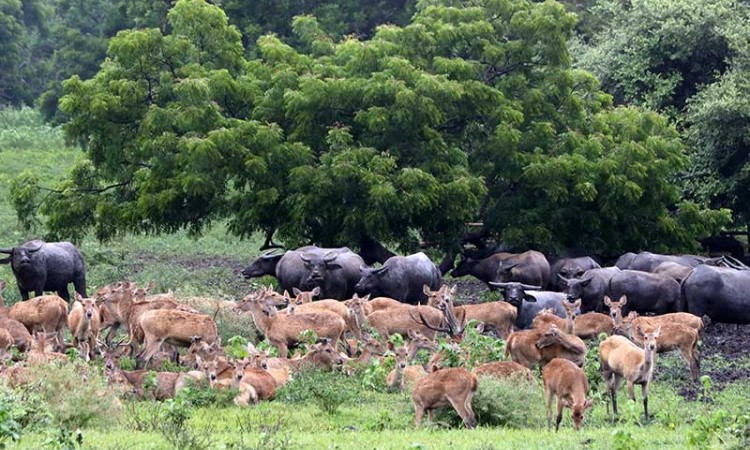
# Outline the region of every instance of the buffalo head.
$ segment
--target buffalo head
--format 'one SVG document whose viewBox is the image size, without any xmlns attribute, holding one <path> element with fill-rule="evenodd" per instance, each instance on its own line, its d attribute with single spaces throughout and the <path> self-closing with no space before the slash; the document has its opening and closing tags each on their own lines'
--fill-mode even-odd
<svg viewBox="0 0 750 450">
<path fill-rule="evenodd" d="M 304 253 L 299 255 L 307 272 L 301 281 L 301 288 L 311 290 L 316 287 L 323 286 L 328 276 L 336 276 L 330 272 L 339 270 L 343 267 L 335 261 L 339 254 L 330 252 L 321 257 L 317 255 Z"/>
<path fill-rule="evenodd" d="M 479 262 L 479 260 L 476 260 L 470 257 L 464 257 L 458 264 L 451 272 L 451 277 L 460 277 L 468 275 L 472 273 L 474 268 Z"/>
<path fill-rule="evenodd" d="M 592 282 L 592 278 L 583 279 L 571 278 L 566 278 L 558 274 L 560 285 L 563 289 L 563 290 L 567 295 L 567 299 L 570 301 L 574 301 L 579 298 L 583 297 L 583 292 L 586 286 L 587 286 Z"/>
<path fill-rule="evenodd" d="M 528 285 L 516 282 L 490 282 L 491 286 L 499 288 L 503 294 L 504 300 L 513 306 L 515 306 L 520 313 L 523 300 L 531 302 L 536 302 L 536 298 L 525 291 L 537 290 L 541 290 L 541 287 L 537 286 Z"/>
<path fill-rule="evenodd" d="M 18 270 L 32 265 L 32 261 L 35 255 L 43 246 L 44 242 L 40 241 L 31 241 L 19 246 L 8 249 L 0 249 L 0 253 L 5 253 L 11 255 L 8 257 L 1 260 L 0 263 L 11 263 L 12 267 Z"/>
<path fill-rule="evenodd" d="M 261 277 L 265 275 L 275 275 L 276 267 L 283 254 L 275 255 L 273 251 L 263 254 L 255 260 L 241 272 L 244 278 L 248 279 L 252 278 Z"/>
<path fill-rule="evenodd" d="M 379 288 L 382 283 L 381 280 L 389 271 L 389 267 L 385 266 L 378 268 L 369 268 L 361 265 L 360 270 L 361 278 L 354 288 L 355 292 L 360 295 L 370 294 L 374 297 L 378 296 Z"/>
</svg>

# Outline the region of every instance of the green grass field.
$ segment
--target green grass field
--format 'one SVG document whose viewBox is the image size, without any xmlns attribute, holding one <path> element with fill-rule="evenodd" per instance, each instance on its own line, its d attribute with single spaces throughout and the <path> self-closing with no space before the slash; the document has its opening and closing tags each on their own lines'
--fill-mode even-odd
<svg viewBox="0 0 750 450">
<path fill-rule="evenodd" d="M 445 424 L 454 421 L 450 414 L 440 415 L 440 422 L 414 430 L 412 404 L 409 395 L 377 392 L 370 387 L 373 377 L 384 377 L 384 372 L 371 371 L 334 386 L 346 395 L 343 404 L 333 414 L 325 413 L 318 403 L 328 399 L 297 401 L 285 392 L 272 402 L 248 408 L 229 406 L 192 406 L 181 401 L 164 403 L 125 401 L 123 410 L 112 409 L 83 420 L 79 417 L 92 407 L 91 400 L 78 398 L 80 383 L 95 382 L 75 377 L 62 384 L 72 394 L 56 400 L 77 419 L 65 422 L 32 392 L 0 394 L 0 448 L 4 442 L 8 448 L 165 449 L 253 449 L 270 448 L 393 449 L 498 449 L 502 448 L 617 449 L 693 447 L 710 448 L 747 448 L 750 436 L 747 382 L 734 382 L 721 390 L 704 386 L 700 401 L 686 401 L 678 392 L 688 382 L 684 363 L 674 354 L 660 359 L 658 369 L 670 375 L 658 377 L 651 390 L 650 403 L 653 418 L 643 423 L 639 388 L 637 405 L 627 401 L 624 388 L 620 393 L 621 416 L 619 422 L 612 422 L 600 393 L 603 386 L 592 385 L 597 401 L 580 432 L 573 432 L 567 410 L 559 433 L 547 432 L 542 390 L 539 386 L 516 392 L 512 386 L 504 391 L 487 394 L 504 413 L 493 416 L 493 422 L 516 424 L 512 426 L 481 426 L 473 431 Z M 88 237 L 81 246 L 88 263 L 89 289 L 124 278 L 140 282 L 156 281 L 158 291 L 174 290 L 178 295 L 238 299 L 251 288 L 237 272 L 258 254 L 258 240 L 241 240 L 227 234 L 224 226 L 218 223 L 199 239 L 191 239 L 184 233 L 166 236 L 129 236 L 103 245 Z M 29 232 L 22 230 L 8 201 L 9 180 L 24 169 L 33 168 L 53 184 L 82 153 L 79 149 L 65 147 L 61 131 L 44 125 L 33 110 L 0 111 L 0 246 L 9 247 L 31 238 L 44 236 L 43 230 Z M 218 324 L 224 337 L 254 334 L 251 322 L 226 318 Z M 10 282 L 4 294 L 7 304 L 19 299 L 9 267 L 0 265 L 0 278 Z M 715 368 L 724 367 L 722 358 L 713 356 L 706 363 Z M 10 439 L 15 429 L 21 438 L 14 443 Z M 734 370 L 749 370 L 745 360 Z M 308 387 L 289 388 L 307 393 Z"/>
</svg>

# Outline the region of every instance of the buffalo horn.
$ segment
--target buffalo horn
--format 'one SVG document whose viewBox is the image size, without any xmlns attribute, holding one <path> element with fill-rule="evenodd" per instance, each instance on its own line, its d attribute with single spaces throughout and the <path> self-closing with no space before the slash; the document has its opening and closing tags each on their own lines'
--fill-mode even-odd
<svg viewBox="0 0 750 450">
<path fill-rule="evenodd" d="M 539 286 L 529 285 L 521 283 L 521 287 L 525 290 L 540 290 L 543 289 Z"/>
<path fill-rule="evenodd" d="M 276 250 L 272 250 L 270 251 L 265 253 L 261 255 L 261 258 L 264 259 L 270 258 L 276 255 L 273 254 L 277 251 Z"/>
<path fill-rule="evenodd" d="M 333 252 L 328 252 L 323 258 L 324 262 L 327 263 L 333 262 L 336 258 L 339 255 Z"/>
<path fill-rule="evenodd" d="M 0 253 L 11 254 L 12 254 L 14 249 L 12 248 L 8 249 L 2 248 L 0 248 Z"/>
<path fill-rule="evenodd" d="M 300 254 L 299 256 L 302 261 L 308 263 L 312 262 L 311 261 L 311 256 L 307 256 L 304 254 Z"/>
</svg>

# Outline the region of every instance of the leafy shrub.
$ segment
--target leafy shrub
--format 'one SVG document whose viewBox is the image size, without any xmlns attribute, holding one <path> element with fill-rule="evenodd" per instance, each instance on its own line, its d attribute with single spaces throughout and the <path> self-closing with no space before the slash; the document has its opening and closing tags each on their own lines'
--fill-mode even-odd
<svg viewBox="0 0 750 450">
<path fill-rule="evenodd" d="M 261 336 L 256 328 L 254 321 L 251 314 L 237 314 L 233 312 L 226 311 L 219 314 L 216 319 L 218 333 L 224 343 L 236 336 L 240 336 L 251 342 L 257 342 Z"/>
<path fill-rule="evenodd" d="M 476 328 L 476 321 L 471 321 L 465 328 L 464 338 L 460 345 L 462 350 L 466 356 L 465 360 L 466 368 L 472 369 L 482 364 L 489 362 L 499 361 L 504 358 L 505 348 L 506 342 L 501 339 L 496 339 L 492 336 L 481 334 Z"/>
<path fill-rule="evenodd" d="M 216 447 L 213 437 L 213 430 L 210 426 L 202 429 L 197 432 L 191 429 L 188 425 L 188 420 L 190 419 L 191 411 L 187 403 L 179 399 L 168 399 L 164 404 L 164 418 L 159 427 L 159 431 L 172 448 L 183 450 L 203 450 L 212 449 Z"/>
<path fill-rule="evenodd" d="M 546 410 L 544 405 L 542 392 L 537 384 L 528 382 L 524 379 L 513 377 L 506 379 L 498 379 L 491 377 L 480 377 L 478 389 L 472 403 L 478 424 L 495 427 L 524 428 L 533 428 L 542 426 L 546 418 Z M 448 407 L 440 409 L 436 416 L 436 422 L 444 422 L 457 427 L 463 423 L 453 408 Z"/>
<path fill-rule="evenodd" d="M 354 401 L 358 395 L 358 380 L 337 372 L 324 372 L 317 370 L 305 370 L 296 375 L 290 382 L 277 392 L 277 398 L 285 402 L 298 403 L 313 402 L 323 411 L 329 414 L 334 414 L 342 404 Z"/>
<path fill-rule="evenodd" d="M 232 405 L 234 398 L 239 394 L 239 390 L 232 388 L 218 389 L 207 387 L 193 386 L 182 389 L 175 398 L 193 407 L 220 406 Z"/>
<path fill-rule="evenodd" d="M 114 417 L 121 411 L 122 407 L 114 390 L 108 387 L 106 379 L 98 368 L 91 367 L 78 360 L 70 363 L 62 364 L 57 363 L 35 365 L 31 367 L 32 381 L 28 389 L 38 395 L 55 424 L 68 429 L 82 428 L 94 421 L 105 421 Z"/>
</svg>

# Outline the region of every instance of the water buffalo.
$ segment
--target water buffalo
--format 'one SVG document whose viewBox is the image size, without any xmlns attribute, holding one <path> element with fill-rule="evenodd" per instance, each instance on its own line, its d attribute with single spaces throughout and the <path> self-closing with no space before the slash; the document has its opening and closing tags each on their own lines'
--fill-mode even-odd
<svg viewBox="0 0 750 450">
<path fill-rule="evenodd" d="M 492 254 L 488 257 L 481 259 L 475 259 L 471 257 L 466 257 L 460 261 L 456 268 L 451 271 L 451 276 L 455 278 L 469 275 L 473 276 L 487 284 L 490 289 L 496 289 L 489 284 L 497 280 L 497 274 L 498 270 L 502 265 L 503 260 L 513 256 L 515 254 L 504 252 Z"/>
<path fill-rule="evenodd" d="M 501 290 L 503 294 L 504 301 L 516 307 L 517 311 L 516 327 L 520 329 L 525 329 L 530 328 L 534 318 L 542 309 L 549 308 L 553 308 L 557 316 L 564 318 L 566 317 L 566 312 L 562 303 L 565 299 L 566 295 L 562 293 L 547 291 L 541 291 L 539 286 L 533 286 L 515 282 L 491 282 L 492 286 Z"/>
<path fill-rule="evenodd" d="M 622 312 L 624 315 L 631 311 L 635 311 L 641 314 L 647 313 L 664 314 L 677 311 L 680 303 L 680 285 L 673 279 L 666 276 L 635 270 L 623 270 L 611 276 L 608 295 L 612 298 L 619 298 L 623 295 L 627 296 L 628 301 Z"/>
<path fill-rule="evenodd" d="M 306 246 L 297 249 L 288 251 L 280 255 L 265 254 L 253 261 L 241 274 L 246 278 L 260 277 L 266 275 L 272 275 L 277 278 L 282 292 L 286 290 L 291 292 L 295 288 L 307 290 L 304 286 L 321 287 L 321 298 L 347 299 L 353 295 L 353 287 L 359 279 L 359 268 L 362 263 L 361 259 L 347 248 L 320 248 L 316 246 Z M 330 265 L 342 267 L 333 267 L 331 271 L 318 269 L 312 277 L 310 268 L 323 262 L 324 267 L 326 256 Z M 302 254 L 306 258 L 310 262 L 304 262 Z M 342 260 L 337 258 L 344 254 Z"/>
<path fill-rule="evenodd" d="M 620 268 L 612 267 L 592 269 L 585 272 L 582 277 L 577 279 L 573 278 L 568 279 L 558 275 L 558 278 L 563 290 L 567 295 L 567 300 L 574 301 L 581 298 L 581 313 L 592 312 L 605 312 L 603 300 L 604 295 L 609 295 L 609 282 L 613 275 L 620 272 Z"/>
<path fill-rule="evenodd" d="M 534 251 L 528 251 L 520 254 L 504 253 L 497 253 L 481 260 L 465 259 L 452 271 L 451 276 L 456 277 L 467 275 L 472 275 L 488 284 L 492 290 L 492 282 L 517 282 L 525 284 L 546 287 L 549 280 L 550 268 L 548 261 L 542 253 Z"/>
<path fill-rule="evenodd" d="M 316 288 L 320 288 L 319 298 L 345 300 L 351 298 L 355 292 L 354 288 L 360 278 L 360 268 L 365 263 L 361 257 L 347 248 L 341 248 L 322 254 L 318 251 L 305 251 L 299 254 L 299 258 L 303 261 L 305 272 L 298 287 L 304 291 L 310 291 Z"/>
<path fill-rule="evenodd" d="M 242 275 L 247 279 L 265 276 L 266 275 L 276 276 L 276 269 L 279 262 L 284 255 L 285 254 L 273 254 L 273 252 L 267 252 L 256 259 L 246 268 L 242 271 Z"/>
<path fill-rule="evenodd" d="M 427 285 L 433 291 L 439 289 L 443 283 L 439 270 L 431 260 L 423 252 L 411 255 L 390 257 L 380 268 L 370 268 L 362 267 L 360 271 L 361 278 L 354 288 L 359 295 L 369 294 L 373 297 L 389 297 L 399 301 L 412 304 L 425 303 L 427 299 L 423 291 L 423 286 Z"/>
<path fill-rule="evenodd" d="M 654 269 L 654 274 L 664 275 L 673 279 L 679 283 L 682 283 L 692 271 L 693 267 L 686 266 L 672 261 L 668 261 L 662 263 Z"/>
<path fill-rule="evenodd" d="M 679 256 L 656 254 L 649 252 L 642 252 L 637 254 L 628 253 L 620 257 L 615 266 L 621 269 L 637 270 L 647 272 L 653 272 L 658 266 L 664 262 L 675 262 L 684 266 L 695 267 L 705 262 L 706 258 L 700 256 L 690 255 L 677 255 Z"/>
<path fill-rule="evenodd" d="M 715 322 L 742 324 L 750 324 L 750 271 L 743 271 L 702 265 L 695 268 L 692 272 L 682 283 L 683 306 L 685 311 L 701 317 L 707 315 Z"/>
<path fill-rule="evenodd" d="M 551 266 L 549 288 L 554 291 L 562 291 L 563 287 L 559 277 L 569 279 L 582 277 L 586 270 L 602 268 L 592 257 L 584 256 L 586 257 L 566 258 L 559 259 Z"/>
<path fill-rule="evenodd" d="M 75 289 L 82 297 L 86 298 L 85 262 L 79 250 L 71 242 L 58 242 L 48 243 L 38 240 L 33 240 L 16 247 L 8 249 L 0 249 L 0 253 L 5 253 L 11 256 L 0 260 L 0 263 L 10 263 L 18 285 L 23 300 L 28 300 L 30 291 L 34 292 L 35 296 L 41 296 L 46 291 L 53 291 L 68 302 L 70 298 L 68 284 L 73 283 Z"/>
</svg>

